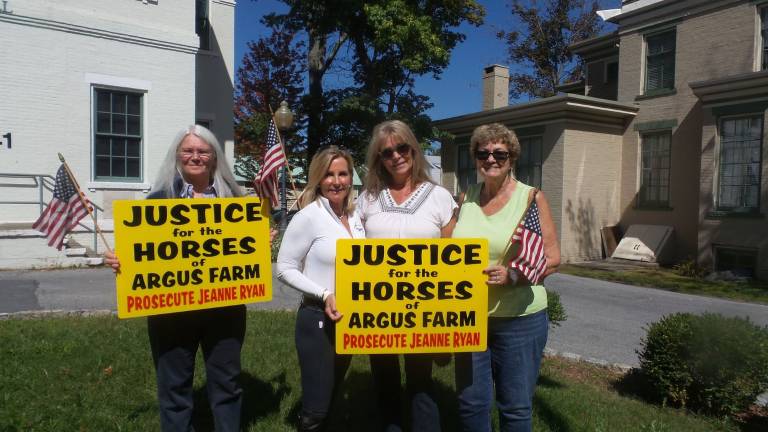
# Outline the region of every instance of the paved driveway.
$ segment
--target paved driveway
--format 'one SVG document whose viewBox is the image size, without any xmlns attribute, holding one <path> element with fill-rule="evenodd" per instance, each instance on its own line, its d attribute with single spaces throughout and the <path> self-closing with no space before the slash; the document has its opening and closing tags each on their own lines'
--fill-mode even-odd
<svg viewBox="0 0 768 432">
<path fill-rule="evenodd" d="M 644 327 L 667 314 L 678 312 L 716 312 L 729 316 L 747 316 L 760 325 L 768 326 L 768 306 L 758 305 L 669 292 L 660 290 L 636 287 L 572 276 L 555 274 L 547 279 L 547 287 L 560 293 L 568 318 L 562 326 L 551 331 L 548 347 L 560 353 L 572 353 L 582 357 L 612 363 L 637 365 L 636 351 L 645 333 Z M 114 278 L 110 270 L 105 268 L 68 270 L 16 271 L 0 271 L 0 314 L 22 311 L 49 310 L 115 310 Z M 250 309 L 272 309 L 295 310 L 299 300 L 299 293 L 276 280 L 273 287 L 273 302 L 249 305 Z"/>
</svg>

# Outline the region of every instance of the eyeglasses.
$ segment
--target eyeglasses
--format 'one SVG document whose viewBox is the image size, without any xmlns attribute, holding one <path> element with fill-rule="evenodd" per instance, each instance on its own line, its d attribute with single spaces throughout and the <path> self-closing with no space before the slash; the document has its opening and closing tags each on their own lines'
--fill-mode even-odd
<svg viewBox="0 0 768 432">
<path fill-rule="evenodd" d="M 202 160 L 207 161 L 213 156 L 213 152 L 204 151 L 182 150 L 178 153 L 181 155 L 182 159 L 186 160 L 191 159 L 195 154 Z"/>
<path fill-rule="evenodd" d="M 394 153 L 397 152 L 399 155 L 404 156 L 410 155 L 411 150 L 411 146 L 407 143 L 400 143 L 393 147 L 386 148 L 380 152 L 380 156 L 384 159 L 391 159 L 394 157 Z"/>
<path fill-rule="evenodd" d="M 485 150 L 476 150 L 474 154 L 476 159 L 484 161 L 488 160 L 491 155 L 493 156 L 494 160 L 499 161 L 503 161 L 507 160 L 510 156 L 510 152 L 506 151 L 499 150 L 495 150 L 492 152 Z"/>
</svg>

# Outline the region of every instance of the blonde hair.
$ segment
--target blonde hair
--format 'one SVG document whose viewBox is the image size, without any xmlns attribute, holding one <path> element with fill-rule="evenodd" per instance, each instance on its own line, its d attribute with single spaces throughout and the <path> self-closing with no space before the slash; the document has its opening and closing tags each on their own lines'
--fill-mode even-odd
<svg viewBox="0 0 768 432">
<path fill-rule="evenodd" d="M 173 197 L 177 196 L 181 191 L 174 190 L 174 180 L 181 175 L 183 180 L 181 166 L 177 153 L 184 139 L 191 134 L 197 136 L 210 146 L 214 154 L 215 164 L 211 169 L 211 179 L 216 186 L 218 197 L 235 197 L 243 195 L 243 191 L 237 183 L 233 174 L 227 162 L 225 154 L 219 142 L 211 131 L 200 125 L 191 125 L 177 133 L 169 149 L 157 175 L 153 190 L 163 190 Z"/>
<path fill-rule="evenodd" d="M 333 145 L 324 148 L 314 155 L 309 167 L 308 180 L 306 187 L 299 198 L 299 206 L 303 207 L 315 201 L 320 195 L 320 184 L 324 178 L 332 162 L 338 158 L 342 158 L 347 162 L 350 179 L 349 190 L 352 186 L 351 183 L 353 178 L 354 166 L 353 160 L 351 154 L 346 150 L 334 145 Z M 347 214 L 351 214 L 354 210 L 354 202 L 350 196 L 351 189 L 345 198 L 343 206 Z"/>
<path fill-rule="evenodd" d="M 427 170 L 428 164 L 415 136 L 407 124 L 398 120 L 390 120 L 378 124 L 374 128 L 367 152 L 367 173 L 365 183 L 365 190 L 374 198 L 392 182 L 392 177 L 384 166 L 380 153 L 381 148 L 390 137 L 402 143 L 407 143 L 411 148 L 412 167 L 411 178 L 413 185 L 425 182 L 433 183 L 428 174 Z"/>
<path fill-rule="evenodd" d="M 474 130 L 470 139 L 470 158 L 474 158 L 475 152 L 480 145 L 484 145 L 493 142 L 498 142 L 505 145 L 510 154 L 510 165 L 513 167 L 520 154 L 521 150 L 519 141 L 514 131 L 508 129 L 505 125 L 498 123 L 493 123 L 485 125 L 481 125 Z"/>
</svg>

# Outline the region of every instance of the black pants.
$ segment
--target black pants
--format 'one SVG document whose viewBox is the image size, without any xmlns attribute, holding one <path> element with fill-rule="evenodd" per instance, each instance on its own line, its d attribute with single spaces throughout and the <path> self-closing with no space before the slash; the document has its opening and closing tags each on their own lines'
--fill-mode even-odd
<svg viewBox="0 0 768 432">
<path fill-rule="evenodd" d="M 439 410 L 433 395 L 432 366 L 434 358 L 433 354 L 403 354 L 406 379 L 406 393 L 410 407 L 411 431 L 417 432 L 441 431 Z M 388 432 L 401 431 L 403 423 L 401 409 L 400 365 L 398 355 L 380 354 L 382 355 L 369 355 L 372 373 L 378 394 L 378 406 L 384 425 L 384 430 Z"/>
<path fill-rule="evenodd" d="M 193 389 L 194 363 L 198 346 L 202 347 L 205 363 L 208 396 L 217 432 L 239 431 L 242 399 L 242 390 L 238 381 L 241 369 L 240 355 L 245 333 L 246 311 L 245 306 L 227 307 L 161 315 L 148 317 L 148 331 L 157 377 L 158 398 L 162 431 L 192 431 Z"/>
<path fill-rule="evenodd" d="M 300 430 L 313 431 L 322 429 L 335 395 L 343 381 L 351 361 L 351 355 L 336 355 L 335 350 L 335 324 L 325 314 L 321 307 L 321 303 L 313 302 L 304 302 L 299 309 L 297 315 L 295 334 L 295 339 L 301 374 L 302 396 L 302 406 L 300 422 Z"/>
</svg>

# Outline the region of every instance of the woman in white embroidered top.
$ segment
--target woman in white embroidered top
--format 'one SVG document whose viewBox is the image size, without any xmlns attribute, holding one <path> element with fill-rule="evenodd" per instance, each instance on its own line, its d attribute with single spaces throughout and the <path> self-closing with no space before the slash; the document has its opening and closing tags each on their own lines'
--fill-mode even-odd
<svg viewBox="0 0 768 432">
<path fill-rule="evenodd" d="M 449 192 L 428 178 L 426 159 L 411 129 L 404 122 L 393 120 L 381 123 L 374 128 L 367 155 L 368 172 L 365 183 L 365 190 L 358 199 L 358 210 L 363 220 L 367 238 L 432 238 L 449 237 L 454 224 L 457 205 Z M 411 431 L 440 431 L 439 410 L 433 396 L 432 369 L 433 355 L 425 354 L 404 354 L 406 381 L 406 392 L 411 410 Z M 371 371 L 377 388 L 379 409 L 386 431 L 402 430 L 402 416 L 400 410 L 400 368 L 398 355 L 370 355 Z"/>
<path fill-rule="evenodd" d="M 278 279 L 303 293 L 303 299 L 297 314 L 295 338 L 301 373 L 302 395 L 302 405 L 299 422 L 299 431 L 311 431 L 322 430 L 335 391 L 343 380 L 352 356 L 335 354 L 335 324 L 343 315 L 336 309 L 335 284 L 335 268 L 336 240 L 342 238 L 364 238 L 365 234 L 360 220 L 354 212 L 354 204 L 349 196 L 352 180 L 353 162 L 350 153 L 335 146 L 329 146 L 317 153 L 310 163 L 308 183 L 298 202 L 302 208 L 292 219 L 285 232 L 277 260 Z"/>
</svg>

